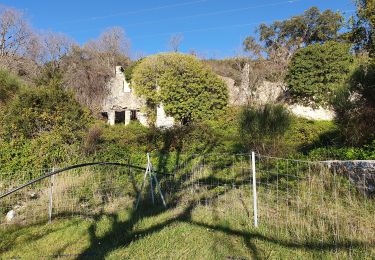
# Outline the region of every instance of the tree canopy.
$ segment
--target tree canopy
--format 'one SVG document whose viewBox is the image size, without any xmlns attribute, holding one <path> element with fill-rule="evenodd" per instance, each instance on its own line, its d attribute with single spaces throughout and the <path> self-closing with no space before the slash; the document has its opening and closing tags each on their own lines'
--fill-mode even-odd
<svg viewBox="0 0 375 260">
<path fill-rule="evenodd" d="M 349 22 L 352 27 L 350 31 L 346 33 L 348 39 L 355 44 L 356 50 L 361 51 L 365 50 L 369 53 L 371 57 L 375 57 L 375 0 L 356 0 L 357 9 L 357 13 L 356 17 L 352 17 Z"/>
<path fill-rule="evenodd" d="M 139 65 L 135 68 L 133 73 L 132 82 L 136 92 L 140 96 L 146 99 L 148 111 L 152 119 L 155 112 L 155 108 L 159 103 L 163 103 L 167 115 L 172 116 L 177 120 L 184 124 L 199 119 L 212 117 L 218 111 L 223 109 L 227 104 L 228 96 L 228 92 L 226 84 L 206 66 L 204 65 L 194 56 L 177 53 L 164 53 L 147 57 L 141 61 Z"/>
<path fill-rule="evenodd" d="M 330 41 L 323 44 L 315 44 L 298 50 L 293 57 L 289 66 L 287 77 L 287 82 L 292 98 L 296 101 L 310 105 L 310 104 L 328 106 L 337 89 L 338 89 L 344 85 L 350 71 L 351 63 L 353 58 L 349 52 L 350 46 L 351 45 Z"/>
<path fill-rule="evenodd" d="M 258 28 L 260 39 L 265 45 L 265 47 L 269 47 L 281 45 L 290 48 L 307 46 L 316 43 L 322 43 L 326 41 L 338 39 L 339 30 L 343 27 L 343 22 L 344 20 L 341 14 L 328 9 L 322 12 L 316 7 L 311 7 L 302 14 L 283 21 L 277 21 L 268 26 L 265 24 L 261 24 Z"/>
</svg>

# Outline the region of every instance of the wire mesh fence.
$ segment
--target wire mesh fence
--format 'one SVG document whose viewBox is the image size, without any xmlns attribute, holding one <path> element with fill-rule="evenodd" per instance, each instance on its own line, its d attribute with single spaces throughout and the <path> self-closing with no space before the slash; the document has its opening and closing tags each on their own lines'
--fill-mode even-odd
<svg viewBox="0 0 375 260">
<path fill-rule="evenodd" d="M 359 173 L 364 169 L 352 167 L 349 172 L 341 171 L 339 167 L 331 167 L 328 163 L 293 160 L 257 155 L 257 167 L 258 175 L 257 180 L 258 190 L 259 216 L 262 229 L 274 234 L 281 239 L 286 239 L 297 246 L 302 246 L 307 240 L 310 246 L 322 250 L 331 250 L 334 254 L 344 250 L 345 256 L 353 257 L 360 252 L 366 257 L 374 256 L 375 234 L 375 201 L 365 192 L 367 183 L 355 182 L 348 174 Z M 370 179 L 372 176 L 364 176 L 363 180 Z"/>
<path fill-rule="evenodd" d="M 152 156 L 151 161 L 167 204 L 167 210 L 175 208 L 188 209 L 190 219 L 209 224 L 215 223 L 231 230 L 244 231 L 254 230 L 295 248 L 311 247 L 315 250 L 328 251 L 335 257 L 370 258 L 375 257 L 375 199 L 369 189 L 375 176 L 374 169 L 363 171 L 362 166 L 353 166 L 347 171 L 342 171 L 332 163 L 316 162 L 278 158 L 256 154 L 255 160 L 257 212 L 255 212 L 253 175 L 251 154 L 234 154 L 179 155 L 171 157 L 167 155 Z M 142 183 L 147 162 L 146 160 L 136 167 L 98 166 L 70 171 L 46 178 L 0 200 L 0 227 L 17 224 L 25 225 L 75 215 L 87 217 L 103 213 L 114 212 L 126 208 L 133 208 Z M 25 172 L 17 178 L 11 178 L 3 173 L 0 182 L 1 193 L 16 187 L 38 174 Z M 156 205 L 162 205 L 155 181 L 147 178 L 140 202 L 152 207 L 150 198 L 153 193 Z M 254 229 L 254 219 L 257 215 L 259 227 Z"/>
<path fill-rule="evenodd" d="M 106 165 L 104 166 L 95 166 L 88 168 L 76 169 L 54 175 L 32 184 L 0 200 L 0 226 L 16 225 L 23 225 L 50 221 L 55 218 L 67 217 L 75 215 L 86 217 L 106 212 L 116 211 L 118 207 L 121 207 L 121 203 L 126 206 L 132 201 L 137 188 L 139 174 L 143 169 L 128 167 L 110 166 Z M 25 178 L 11 179 L 2 178 L 2 191 L 7 191 L 17 187 L 31 179 L 27 176 L 31 175 L 35 177 L 35 173 L 31 174 L 26 174 Z M 52 171 L 52 169 L 41 172 L 40 176 Z"/>
</svg>

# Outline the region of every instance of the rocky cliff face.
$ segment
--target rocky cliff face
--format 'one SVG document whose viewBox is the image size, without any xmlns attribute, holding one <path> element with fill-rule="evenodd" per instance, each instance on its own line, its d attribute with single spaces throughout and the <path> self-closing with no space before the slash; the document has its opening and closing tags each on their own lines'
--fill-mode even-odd
<svg viewBox="0 0 375 260">
<path fill-rule="evenodd" d="M 288 92 L 286 85 L 281 82 L 275 82 L 263 81 L 256 87 L 250 85 L 253 80 L 250 79 L 250 68 L 249 64 L 246 64 L 241 73 L 241 84 L 237 85 L 236 84 L 234 79 L 228 77 L 220 76 L 220 78 L 226 82 L 229 92 L 229 104 L 233 106 L 240 106 L 249 104 L 256 105 L 263 105 L 269 103 L 283 102 L 283 101 L 287 100 Z M 335 115 L 334 111 L 322 107 L 316 108 L 295 104 L 286 104 L 286 105 L 290 112 L 297 116 L 313 120 L 333 120 Z"/>
<path fill-rule="evenodd" d="M 241 86 L 236 86 L 234 80 L 230 78 L 221 76 L 219 77 L 227 84 L 229 93 L 229 104 L 233 106 L 240 106 L 248 104 L 252 104 L 261 105 L 269 103 L 273 103 L 278 102 L 283 100 L 285 96 L 286 89 L 284 85 L 280 83 L 276 83 L 265 81 L 256 89 L 252 91 L 242 83 Z"/>
</svg>

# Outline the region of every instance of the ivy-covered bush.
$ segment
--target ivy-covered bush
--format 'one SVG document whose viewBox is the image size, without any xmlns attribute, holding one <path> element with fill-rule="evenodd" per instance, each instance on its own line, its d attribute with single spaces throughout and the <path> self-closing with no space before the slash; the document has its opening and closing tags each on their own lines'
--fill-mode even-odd
<svg viewBox="0 0 375 260">
<path fill-rule="evenodd" d="M 172 116 L 183 124 L 186 124 L 196 120 L 211 118 L 219 111 L 226 107 L 228 99 L 228 91 L 225 83 L 207 67 L 203 64 L 194 56 L 177 53 L 164 53 L 147 57 L 141 61 L 139 65 L 134 69 L 132 77 L 133 86 L 137 94 L 146 100 L 148 113 L 152 121 L 155 120 L 155 115 L 156 107 L 159 103 L 163 103 L 167 115 Z"/>
<path fill-rule="evenodd" d="M 292 98 L 294 102 L 310 105 L 320 106 L 318 105 L 326 106 L 330 105 L 332 100 L 335 95 L 337 90 L 343 86 L 348 78 L 353 58 L 349 51 L 351 45 L 330 41 L 323 44 L 314 44 L 298 50 L 294 55 L 290 63 L 286 80 Z"/>
</svg>

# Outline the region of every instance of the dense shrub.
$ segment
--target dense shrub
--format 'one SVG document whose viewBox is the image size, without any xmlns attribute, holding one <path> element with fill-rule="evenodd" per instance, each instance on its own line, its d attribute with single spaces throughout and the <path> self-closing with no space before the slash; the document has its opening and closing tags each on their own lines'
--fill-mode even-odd
<svg viewBox="0 0 375 260">
<path fill-rule="evenodd" d="M 337 116 L 336 120 L 348 145 L 362 145 L 375 139 L 375 64 L 363 64 L 357 68 L 350 78 L 349 85 L 347 88 L 343 88 L 340 94 L 335 101 L 334 106 Z"/>
<path fill-rule="evenodd" d="M 293 117 L 291 124 L 288 130 L 287 130 L 283 139 L 283 142 L 285 142 L 285 153 L 290 152 L 301 152 L 305 154 L 309 152 L 313 148 L 334 145 L 338 145 L 341 143 L 341 139 L 339 136 L 338 129 L 334 122 L 330 121 L 321 121 L 311 120 L 303 118 L 297 117 Z"/>
<path fill-rule="evenodd" d="M 219 111 L 226 107 L 228 98 L 228 92 L 226 84 L 213 73 L 209 68 L 205 66 L 193 56 L 176 53 L 165 53 L 147 57 L 141 61 L 139 65 L 134 69 L 133 76 L 133 85 L 137 94 L 146 99 L 148 111 L 150 118 L 155 118 L 155 109 L 158 104 L 163 102 L 166 114 L 172 116 L 183 124 L 202 119 L 211 118 Z"/>
<path fill-rule="evenodd" d="M 291 96 L 294 102 L 316 105 L 321 105 L 326 106 L 330 104 L 332 99 L 335 95 L 337 90 L 343 85 L 348 78 L 353 58 L 349 52 L 350 45 L 330 41 L 323 44 L 315 44 L 299 50 L 294 55 L 290 63 L 286 80 L 290 91 Z"/>
<path fill-rule="evenodd" d="M 269 152 L 274 153 L 280 138 L 282 137 L 291 124 L 291 116 L 287 109 L 286 109 L 281 105 L 274 105 L 269 104 L 259 107 L 245 107 L 240 116 L 240 134 L 244 143 L 249 147 L 260 152 Z"/>
<path fill-rule="evenodd" d="M 375 160 L 375 140 L 373 142 L 367 145 L 360 147 L 340 147 L 330 146 L 317 148 L 310 151 L 307 156 L 311 160 Z"/>
<path fill-rule="evenodd" d="M 124 73 L 125 77 L 128 82 L 131 82 L 134 70 L 138 64 L 143 60 L 141 59 L 139 60 L 138 60 L 134 62 L 132 62 L 125 68 Z"/>
<path fill-rule="evenodd" d="M 90 119 L 87 111 L 80 106 L 75 100 L 73 95 L 55 87 L 39 87 L 39 88 L 23 90 L 9 104 L 6 109 L 5 115 L 3 120 L 4 124 L 4 135 L 6 139 L 25 138 L 32 138 L 50 131 L 57 131 L 64 136 L 67 142 L 71 142 L 79 136 L 79 132 L 86 128 Z"/>
<path fill-rule="evenodd" d="M 6 71 L 0 70 L 0 107 L 3 103 L 3 105 L 7 102 L 9 102 L 10 98 L 14 96 L 17 91 L 21 88 L 21 84 L 20 80 L 12 75 L 8 72 Z"/>
</svg>

